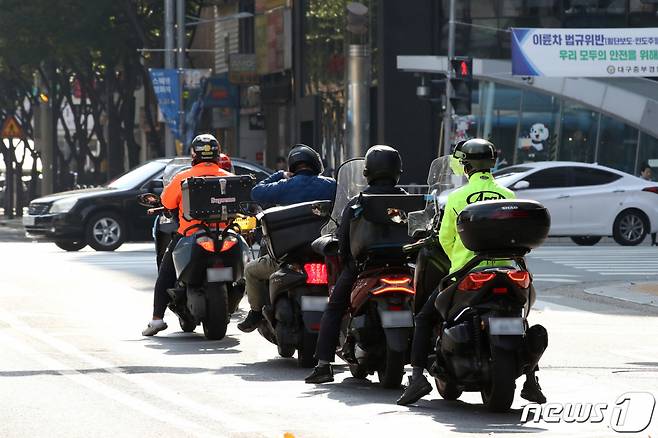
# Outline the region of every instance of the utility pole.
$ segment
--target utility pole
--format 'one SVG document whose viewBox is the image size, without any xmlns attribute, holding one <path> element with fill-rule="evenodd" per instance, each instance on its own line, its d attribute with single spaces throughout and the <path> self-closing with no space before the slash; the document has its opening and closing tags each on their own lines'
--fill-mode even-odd
<svg viewBox="0 0 658 438">
<path fill-rule="evenodd" d="M 177 78 L 179 85 L 179 96 L 180 106 L 178 115 L 179 121 L 179 134 L 182 143 L 185 139 L 184 131 L 185 115 L 183 97 L 183 87 L 182 80 L 183 70 L 185 67 L 186 37 L 185 30 L 185 0 L 176 0 L 177 18 L 177 65 L 178 71 Z"/>
<path fill-rule="evenodd" d="M 164 0 L 165 4 L 164 32 L 165 42 L 164 59 L 165 69 L 170 69 L 174 68 L 174 0 Z M 173 134 L 167 123 L 165 123 L 165 156 L 170 157 L 176 155 L 176 153 Z"/>
<path fill-rule="evenodd" d="M 452 87 L 450 81 L 452 74 L 450 60 L 455 56 L 455 0 L 450 0 L 449 9 L 449 17 L 448 54 L 448 59 L 446 75 L 446 83 L 445 87 L 446 93 L 446 97 L 443 127 L 444 138 L 443 139 L 443 155 L 451 154 L 452 150 L 451 142 L 452 128 L 452 107 L 450 99 L 452 92 Z"/>
<path fill-rule="evenodd" d="M 353 2 L 347 5 L 347 29 L 349 33 L 349 43 L 347 52 L 346 75 L 345 85 L 346 89 L 345 128 L 345 154 L 341 159 L 348 159 L 364 155 L 369 142 L 370 114 L 370 74 L 371 62 L 369 42 L 367 38 L 368 26 L 368 8 L 360 3 Z"/>
</svg>

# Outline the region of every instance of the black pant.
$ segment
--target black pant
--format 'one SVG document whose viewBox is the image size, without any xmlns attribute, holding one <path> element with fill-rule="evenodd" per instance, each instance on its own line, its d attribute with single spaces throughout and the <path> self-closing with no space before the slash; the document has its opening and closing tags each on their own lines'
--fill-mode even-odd
<svg viewBox="0 0 658 438">
<path fill-rule="evenodd" d="M 170 299 L 167 289 L 173 287 L 177 279 L 172 256 L 173 249 L 181 236 L 176 234 L 172 239 L 165 252 L 161 261 L 154 289 L 153 317 L 162 319 L 164 315 Z"/>
<path fill-rule="evenodd" d="M 435 307 L 435 302 L 440 290 L 437 288 L 428 298 L 421 310 L 415 317 L 415 326 L 412 344 L 411 359 L 411 366 L 418 367 L 427 368 L 427 363 L 428 357 L 432 349 L 432 338 L 433 328 L 441 321 L 441 317 Z"/>
<path fill-rule="evenodd" d="M 317 345 L 317 359 L 332 362 L 334 358 L 339 336 L 342 319 L 349 305 L 352 287 L 359 273 L 353 263 L 347 263 L 337 280 L 330 298 L 322 317 L 319 335 Z"/>
</svg>

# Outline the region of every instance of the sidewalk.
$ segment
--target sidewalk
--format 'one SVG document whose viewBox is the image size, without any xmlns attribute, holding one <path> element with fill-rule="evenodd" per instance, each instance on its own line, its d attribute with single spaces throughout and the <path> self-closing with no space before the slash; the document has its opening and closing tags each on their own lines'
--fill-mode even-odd
<svg viewBox="0 0 658 438">
<path fill-rule="evenodd" d="M 593 295 L 597 295 L 643 305 L 647 305 L 658 308 L 658 282 L 628 282 L 610 285 L 593 287 L 584 290 L 584 292 Z"/>
<path fill-rule="evenodd" d="M 18 218 L 8 219 L 5 218 L 0 216 L 0 228 L 6 228 L 14 230 L 19 230 L 23 231 L 22 218 Z"/>
</svg>

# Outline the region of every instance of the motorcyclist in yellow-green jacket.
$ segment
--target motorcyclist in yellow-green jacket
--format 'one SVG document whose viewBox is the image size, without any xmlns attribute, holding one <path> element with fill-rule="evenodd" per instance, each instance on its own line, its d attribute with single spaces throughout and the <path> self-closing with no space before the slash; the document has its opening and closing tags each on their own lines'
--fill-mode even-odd
<svg viewBox="0 0 658 438">
<path fill-rule="evenodd" d="M 450 273 L 454 273 L 467 264 L 475 255 L 463 245 L 456 228 L 457 216 L 467 205 L 486 200 L 511 199 L 515 197 L 512 191 L 496 183 L 491 172 L 496 160 L 496 148 L 487 140 L 476 138 L 461 142 L 455 147 L 452 157 L 453 162 L 451 166 L 457 174 L 466 174 L 468 178 L 467 184 L 449 194 L 440 225 L 439 241 L 451 263 Z M 431 346 L 432 330 L 440 321 L 440 316 L 433 305 L 440 291 L 438 287 L 428 299 L 416 317 L 414 336 L 412 345 L 411 362 L 413 372 L 409 385 L 398 401 L 399 405 L 407 405 L 415 402 L 431 392 L 431 386 L 424 374 Z M 521 395 L 524 399 L 542 404 L 546 401 L 533 371 L 528 374 Z M 509 261 L 496 261 L 494 262 L 483 262 L 482 265 L 509 265 Z"/>
</svg>

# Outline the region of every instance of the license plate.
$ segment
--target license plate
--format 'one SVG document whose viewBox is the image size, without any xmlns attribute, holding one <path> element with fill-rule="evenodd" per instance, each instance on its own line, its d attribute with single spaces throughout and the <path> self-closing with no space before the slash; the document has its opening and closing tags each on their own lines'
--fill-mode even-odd
<svg viewBox="0 0 658 438">
<path fill-rule="evenodd" d="M 305 296 L 301 296 L 301 307 L 302 311 L 314 311 L 323 312 L 325 309 L 328 301 L 328 297 Z"/>
<path fill-rule="evenodd" d="M 35 217 L 33 216 L 23 216 L 22 219 L 22 224 L 25 226 L 34 226 L 35 224 Z"/>
<path fill-rule="evenodd" d="M 525 332 L 525 327 L 523 318 L 518 317 L 489 317 L 489 330 L 492 335 L 523 335 Z"/>
<path fill-rule="evenodd" d="M 226 282 L 233 281 L 233 269 L 230 267 L 225 267 L 221 268 L 207 268 L 207 282 Z"/>
<path fill-rule="evenodd" d="M 403 310 L 399 311 L 382 311 L 380 315 L 381 315 L 381 319 L 382 327 L 385 328 L 413 327 L 413 313 L 409 310 Z"/>
</svg>

